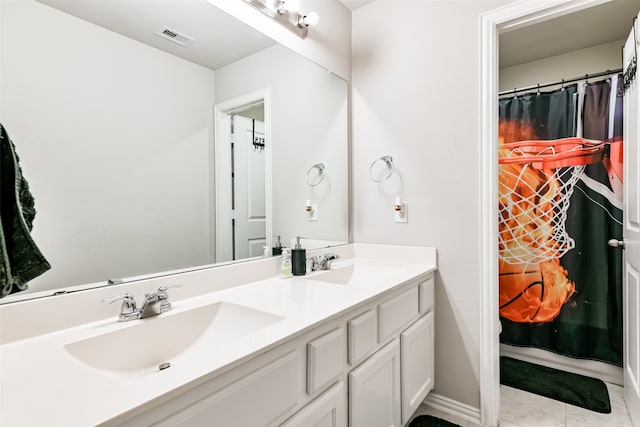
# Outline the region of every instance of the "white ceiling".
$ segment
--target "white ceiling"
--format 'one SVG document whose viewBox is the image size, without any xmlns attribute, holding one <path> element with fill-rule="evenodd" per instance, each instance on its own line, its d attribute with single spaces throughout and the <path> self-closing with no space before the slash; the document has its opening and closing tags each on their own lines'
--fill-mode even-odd
<svg viewBox="0 0 640 427">
<path fill-rule="evenodd" d="M 367 4 L 371 3 L 376 0 L 338 0 L 342 3 L 348 8 L 352 11 L 357 9 Z"/>
<path fill-rule="evenodd" d="M 82 0 L 38 0 L 40 2 L 95 24 L 206 67 L 215 70 L 275 44 L 273 40 L 232 17 L 204 0 Z M 165 25 L 197 40 L 191 46 L 183 47 L 153 34 Z"/>
<path fill-rule="evenodd" d="M 214 70 L 275 44 L 273 40 L 223 12 L 205 0 L 42 0 L 38 1 L 95 24 Z M 527 27 L 505 33 L 500 35 L 500 67 L 506 67 L 625 38 L 631 26 L 632 20 L 640 8 L 640 0 L 614 0 L 607 3 Z M 197 42 L 190 46 L 182 47 L 153 34 L 164 25 L 194 38 Z M 352 11 L 376 0 L 339 0 Z"/>
<path fill-rule="evenodd" d="M 626 38 L 632 26 L 633 17 L 637 15 L 640 8 L 640 0 L 615 0 L 610 2 L 524 28 L 508 32 L 500 35 L 500 50 L 499 55 L 500 67 L 507 67 L 592 46 Z"/>
</svg>

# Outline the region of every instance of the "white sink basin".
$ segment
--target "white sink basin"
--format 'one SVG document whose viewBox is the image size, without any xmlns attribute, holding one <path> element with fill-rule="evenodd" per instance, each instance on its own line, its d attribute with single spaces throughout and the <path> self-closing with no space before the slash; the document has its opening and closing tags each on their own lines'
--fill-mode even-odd
<svg viewBox="0 0 640 427">
<path fill-rule="evenodd" d="M 105 370 L 126 373 L 150 369 L 157 370 L 160 364 L 171 361 L 186 350 L 197 351 L 212 351 L 285 318 L 265 312 L 227 302 L 219 302 L 213 304 L 175 313 L 169 312 L 158 316 L 132 321 L 130 326 L 111 332 L 95 336 L 65 345 L 65 350 L 78 360 L 92 367 Z"/>
<path fill-rule="evenodd" d="M 365 286 L 372 283 L 378 283 L 394 276 L 403 271 L 402 268 L 380 265 L 369 263 L 356 263 L 350 265 L 334 268 L 330 270 L 321 272 L 309 278 L 311 280 L 346 285 L 361 286 Z"/>
</svg>

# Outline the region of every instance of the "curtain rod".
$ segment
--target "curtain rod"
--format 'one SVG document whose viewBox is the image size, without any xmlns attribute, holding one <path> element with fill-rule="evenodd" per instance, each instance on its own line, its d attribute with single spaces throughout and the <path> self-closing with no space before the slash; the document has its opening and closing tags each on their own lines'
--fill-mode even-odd
<svg viewBox="0 0 640 427">
<path fill-rule="evenodd" d="M 510 94 L 514 94 L 526 91 L 564 84 L 571 83 L 592 78 L 596 78 L 620 73 L 624 70 L 620 69 L 611 70 L 607 70 L 603 72 L 592 74 L 586 74 L 583 76 L 556 82 L 542 84 L 538 84 L 525 87 L 521 88 L 517 88 L 510 90 L 499 92 L 498 96 L 501 96 Z"/>
</svg>

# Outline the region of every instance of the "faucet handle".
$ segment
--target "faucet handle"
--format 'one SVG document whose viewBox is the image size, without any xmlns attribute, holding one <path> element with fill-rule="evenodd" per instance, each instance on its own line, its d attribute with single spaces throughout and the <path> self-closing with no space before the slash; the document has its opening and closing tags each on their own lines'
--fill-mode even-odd
<svg viewBox="0 0 640 427">
<path fill-rule="evenodd" d="M 116 301 L 123 300 L 123 305 L 128 304 L 133 304 L 134 307 L 135 305 L 135 301 L 132 293 L 127 293 L 126 294 L 109 298 L 103 299 L 101 303 L 110 304 Z"/>
<path fill-rule="evenodd" d="M 167 293 L 166 291 L 171 288 L 178 288 L 184 286 L 181 284 L 173 284 L 175 285 L 160 286 L 157 291 L 158 294 L 161 295 L 167 295 Z"/>
<path fill-rule="evenodd" d="M 181 284 L 162 286 L 158 288 L 157 293 L 158 300 L 160 300 L 160 313 L 168 312 L 172 308 L 171 304 L 168 300 L 169 297 L 166 291 L 170 288 L 178 288 L 184 286 Z"/>
<path fill-rule="evenodd" d="M 331 266 L 332 261 L 336 259 L 339 259 L 340 257 L 338 254 L 334 253 L 325 253 L 322 257 L 321 264 L 321 268 L 324 270 L 329 270 Z"/>
<path fill-rule="evenodd" d="M 309 264 L 310 262 L 310 267 L 311 271 L 318 271 L 320 268 L 320 260 L 318 256 L 312 256 L 308 258 Z"/>
<path fill-rule="evenodd" d="M 102 303 L 106 304 L 110 304 L 116 301 L 123 300 L 121 308 L 120 319 L 121 321 L 125 320 L 132 315 L 136 313 L 136 303 L 133 294 L 127 292 L 126 294 L 109 298 L 103 299 Z"/>
</svg>

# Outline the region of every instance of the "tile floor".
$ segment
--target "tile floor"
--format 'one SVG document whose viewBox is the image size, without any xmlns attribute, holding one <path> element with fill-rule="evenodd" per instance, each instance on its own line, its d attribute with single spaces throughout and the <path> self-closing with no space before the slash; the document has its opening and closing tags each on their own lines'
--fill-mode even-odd
<svg viewBox="0 0 640 427">
<path fill-rule="evenodd" d="M 619 386 L 607 384 L 612 410 L 611 414 L 602 414 L 506 386 L 501 386 L 501 402 L 500 427 L 633 427 L 623 397 L 623 389 Z M 414 417 L 418 415 L 427 414 L 451 421 L 463 427 L 478 427 L 475 423 L 461 419 L 444 412 L 422 405 Z"/>
</svg>

